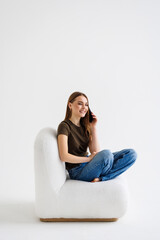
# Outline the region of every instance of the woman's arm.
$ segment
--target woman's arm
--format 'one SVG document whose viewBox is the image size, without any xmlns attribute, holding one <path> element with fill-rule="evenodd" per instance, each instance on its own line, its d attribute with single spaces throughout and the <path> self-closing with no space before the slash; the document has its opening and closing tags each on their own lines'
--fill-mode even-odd
<svg viewBox="0 0 160 240">
<path fill-rule="evenodd" d="M 68 152 L 68 136 L 67 136 L 63 134 L 59 134 L 58 137 L 58 144 L 59 156 L 61 160 L 61 161 L 71 163 L 79 163 L 88 162 L 92 159 L 95 154 L 96 153 L 94 153 L 88 157 L 80 157 L 73 155 L 69 153 Z"/>
<path fill-rule="evenodd" d="M 100 150 L 100 146 L 98 140 L 97 131 L 96 127 L 92 127 L 91 130 L 91 134 L 92 134 L 89 141 L 89 147 L 90 153 L 95 152 L 99 152 Z"/>
<path fill-rule="evenodd" d="M 97 119 L 96 115 L 92 113 L 91 112 L 93 119 L 94 120 L 90 123 L 91 135 L 91 136 L 89 140 L 89 147 L 90 153 L 95 152 L 99 152 L 100 150 L 100 146 L 98 140 L 96 125 L 98 120 Z"/>
</svg>

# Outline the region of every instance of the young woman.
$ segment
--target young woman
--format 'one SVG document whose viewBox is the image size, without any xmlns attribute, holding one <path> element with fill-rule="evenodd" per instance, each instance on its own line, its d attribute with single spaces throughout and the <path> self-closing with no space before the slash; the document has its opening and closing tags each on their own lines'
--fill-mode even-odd
<svg viewBox="0 0 160 240">
<path fill-rule="evenodd" d="M 111 153 L 111 151 L 106 149 L 100 151 L 100 147 L 98 141 L 96 129 L 97 118 L 92 112 L 92 122 L 89 121 L 89 102 L 87 96 L 83 93 L 79 92 L 75 92 L 71 94 L 68 100 L 65 119 L 58 125 L 57 135 L 59 155 L 60 159 L 64 162 L 69 173 L 71 179 L 93 182 L 104 181 L 112 179 L 123 173 L 125 171 L 134 163 L 137 157 L 135 150 L 131 149 L 126 149 L 119 151 Z M 87 151 L 88 146 L 91 154 L 89 155 Z"/>
</svg>

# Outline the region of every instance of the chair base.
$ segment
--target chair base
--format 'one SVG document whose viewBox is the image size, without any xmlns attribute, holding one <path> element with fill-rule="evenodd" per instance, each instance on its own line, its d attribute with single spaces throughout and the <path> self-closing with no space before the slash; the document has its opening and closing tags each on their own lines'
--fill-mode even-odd
<svg viewBox="0 0 160 240">
<path fill-rule="evenodd" d="M 118 220 L 118 218 L 40 218 L 40 221 L 45 222 L 114 222 Z"/>
</svg>

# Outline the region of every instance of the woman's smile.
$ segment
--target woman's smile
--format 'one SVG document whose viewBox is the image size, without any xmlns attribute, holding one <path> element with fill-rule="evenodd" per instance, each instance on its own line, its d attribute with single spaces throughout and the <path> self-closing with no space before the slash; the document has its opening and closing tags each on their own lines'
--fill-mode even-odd
<svg viewBox="0 0 160 240">
<path fill-rule="evenodd" d="M 86 113 L 86 111 L 82 111 L 84 110 L 80 111 L 82 113 Z"/>
</svg>

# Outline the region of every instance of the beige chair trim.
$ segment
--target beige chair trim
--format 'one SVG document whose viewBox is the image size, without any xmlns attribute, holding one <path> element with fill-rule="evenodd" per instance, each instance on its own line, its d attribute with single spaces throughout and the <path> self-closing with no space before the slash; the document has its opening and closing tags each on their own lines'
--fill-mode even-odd
<svg viewBox="0 0 160 240">
<path fill-rule="evenodd" d="M 114 222 L 118 220 L 118 218 L 40 218 L 40 221 L 45 222 Z"/>
</svg>

